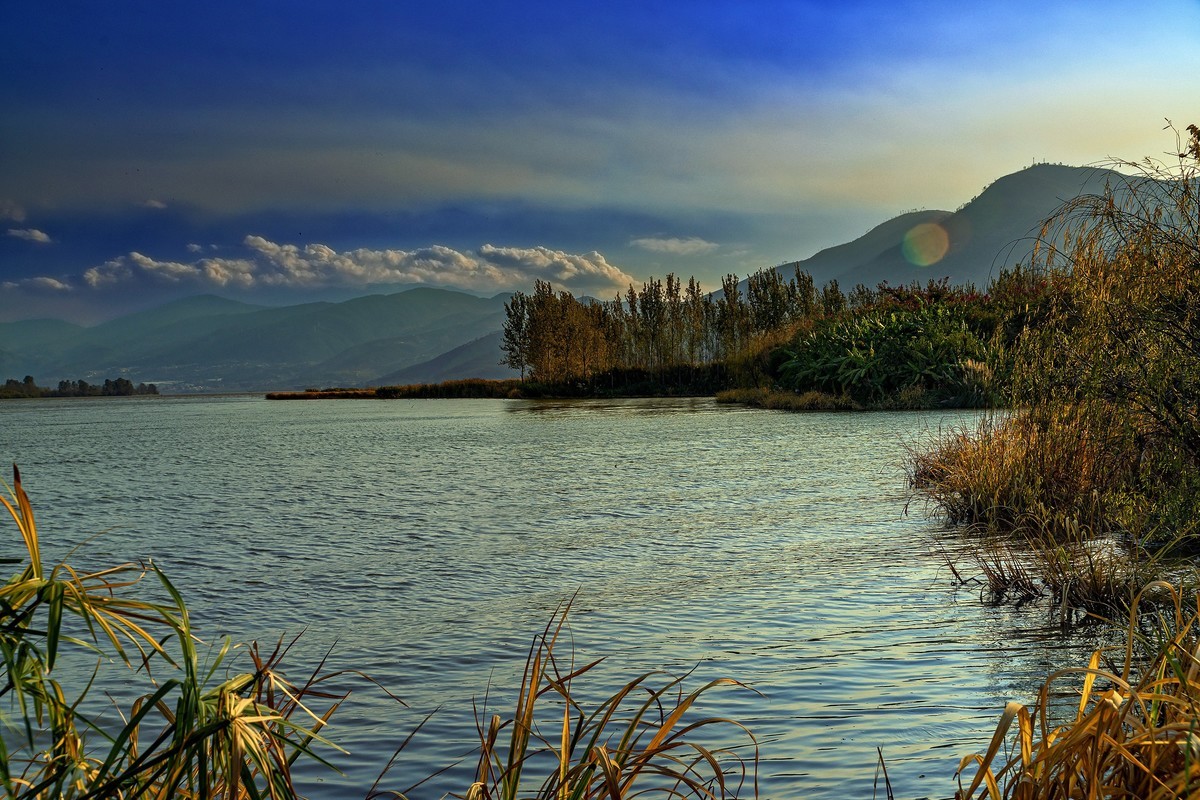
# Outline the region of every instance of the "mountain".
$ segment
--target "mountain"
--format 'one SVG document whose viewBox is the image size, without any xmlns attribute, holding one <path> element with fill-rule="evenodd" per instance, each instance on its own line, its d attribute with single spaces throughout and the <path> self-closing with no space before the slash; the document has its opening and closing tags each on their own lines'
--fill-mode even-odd
<svg viewBox="0 0 1200 800">
<path fill-rule="evenodd" d="M 498 330 L 446 352 L 428 361 L 405 368 L 369 381 L 369 385 L 401 385 L 423 383 L 433 383 L 464 378 L 504 379 L 518 377 L 518 372 L 500 364 L 502 331 Z"/>
<path fill-rule="evenodd" d="M 118 377 L 158 384 L 163 391 L 254 391 L 336 385 L 362 385 L 377 376 L 420 364 L 502 328 L 506 295 L 484 298 L 450 290 L 420 288 L 391 294 L 360 297 L 337 303 L 321 302 L 281 307 L 255 306 L 209 295 L 185 299 L 87 328 L 49 321 L 10 323 L 0 326 L 0 363 L 5 377 L 32 374 L 42 386 L 64 379 Z"/>
<path fill-rule="evenodd" d="M 844 291 L 860 282 L 872 288 L 886 279 L 892 285 L 947 277 L 955 284 L 971 283 L 983 289 L 1002 268 L 1027 260 L 1044 220 L 1051 216 L 1064 202 L 1079 195 L 1102 191 L 1106 181 L 1117 183 L 1126 178 L 1110 170 L 1039 164 L 1000 178 L 955 212 L 935 211 L 910 212 L 887 221 L 853 242 L 826 249 L 807 259 L 781 268 L 788 277 L 794 265 L 811 273 L 819 284 L 835 277 Z M 907 256 L 904 250 L 905 235 L 921 224 L 935 224 L 945 231 L 947 248 L 943 257 L 923 266 Z"/>
<path fill-rule="evenodd" d="M 40 385 L 54 385 L 58 380 L 118 378 L 157 383 L 167 392 L 206 391 L 252 391 L 430 382 L 469 377 L 511 377 L 513 373 L 500 365 L 500 340 L 507 294 L 486 298 L 453 290 L 422 287 L 384 294 L 277 307 L 252 305 L 210 295 L 189 298 L 85 328 L 51 319 L 0 324 L 0 380 L 32 375 Z M 1001 268 L 1027 259 L 1042 224 L 1067 199 L 1101 190 L 1107 180 L 1117 184 L 1127 179 L 1109 170 L 1040 164 L 1003 177 L 954 212 L 936 210 L 909 212 L 884 222 L 853 241 L 823 250 L 807 259 L 778 267 L 788 278 L 794 266 L 809 271 L 820 285 L 834 277 L 847 292 L 854 284 L 903 283 L 948 277 L 955 283 L 973 283 L 982 289 Z M 916 231 L 941 248 L 905 250 L 905 239 Z"/>
<path fill-rule="evenodd" d="M 0 323 L 0 380 L 12 377 L 18 379 L 31 372 L 21 370 L 32 366 L 39 354 L 65 345 L 83 332 L 85 328 L 64 321 L 47 319 L 37 319 L 16 322 Z"/>
</svg>

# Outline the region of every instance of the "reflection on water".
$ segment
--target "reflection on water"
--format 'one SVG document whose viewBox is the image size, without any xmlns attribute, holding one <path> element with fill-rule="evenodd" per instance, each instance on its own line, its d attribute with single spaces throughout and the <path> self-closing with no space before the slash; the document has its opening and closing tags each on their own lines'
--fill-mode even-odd
<svg viewBox="0 0 1200 800">
<path fill-rule="evenodd" d="M 753 729 L 762 747 L 762 795 L 774 798 L 869 796 L 879 746 L 898 796 L 949 796 L 959 757 L 984 747 L 1007 699 L 1031 699 L 1048 671 L 1083 659 L 1096 641 L 1062 636 L 1038 611 L 985 608 L 970 589 L 956 589 L 934 543 L 936 526 L 904 513 L 903 444 L 941 426 L 970 423 L 968 414 L 781 414 L 718 406 L 710 400 L 278 402 L 232 397 L 87 402 L 54 400 L 0 404 L 6 458 L 20 462 L 50 552 L 58 554 L 102 529 L 108 533 L 84 546 L 80 557 L 98 564 L 153 555 L 190 599 L 204 632 L 266 639 L 306 631 L 295 653 L 308 662 L 335 644 L 333 666 L 363 669 L 405 698 L 408 709 L 377 693 L 358 691 L 329 732 L 353 752 L 339 762 L 347 774 L 312 776 L 313 797 L 361 796 L 406 733 L 434 709 L 440 709 L 406 752 L 386 785 L 400 790 L 470 750 L 475 730 L 471 704 L 491 686 L 490 707 L 499 711 L 515 690 L 530 638 L 565 599 L 578 592 L 570 634 L 578 658 L 608 657 L 595 674 L 597 694 L 645 670 L 693 671 L 694 686 L 721 675 L 738 678 L 758 691 L 715 694 L 705 711 L 734 717 Z M 466 790 L 472 769 L 468 760 L 413 797 Z"/>
</svg>

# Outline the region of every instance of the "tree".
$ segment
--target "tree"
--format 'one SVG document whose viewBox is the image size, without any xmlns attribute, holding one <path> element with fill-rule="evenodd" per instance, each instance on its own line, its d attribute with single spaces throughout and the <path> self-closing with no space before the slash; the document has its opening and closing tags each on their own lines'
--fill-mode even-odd
<svg viewBox="0 0 1200 800">
<path fill-rule="evenodd" d="M 841 292 L 837 279 L 832 279 L 823 287 L 821 295 L 821 304 L 822 310 L 825 316 L 835 316 L 845 311 L 847 307 L 847 303 L 845 295 Z"/>
<path fill-rule="evenodd" d="M 505 356 L 500 363 L 518 371 L 523 381 L 529 362 L 530 337 L 529 314 L 529 298 L 521 292 L 516 292 L 504 305 L 506 317 L 503 328 L 501 349 Z"/>
</svg>

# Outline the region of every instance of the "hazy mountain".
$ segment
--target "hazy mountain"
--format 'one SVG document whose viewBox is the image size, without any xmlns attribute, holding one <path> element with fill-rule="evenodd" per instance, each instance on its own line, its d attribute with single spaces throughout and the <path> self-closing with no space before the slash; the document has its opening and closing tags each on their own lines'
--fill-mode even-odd
<svg viewBox="0 0 1200 800">
<path fill-rule="evenodd" d="M 419 383 L 432 383 L 465 378 L 503 379 L 518 377 L 518 373 L 499 363 L 502 355 L 500 350 L 502 331 L 498 330 L 455 348 L 432 359 L 376 378 L 367 383 L 371 385 L 401 385 Z"/>
<path fill-rule="evenodd" d="M 41 385 L 52 385 L 62 379 L 117 377 L 156 383 L 165 391 L 244 391 L 336 385 L 359 385 L 379 375 L 424 362 L 501 328 L 507 295 L 485 298 L 449 290 L 422 288 L 391 294 L 360 297 L 338 303 L 323 302 L 273 308 L 250 305 L 212 296 L 190 298 L 86 328 L 48 321 L 8 323 L 0 327 L 0 360 L 4 377 L 31 374 Z"/>
<path fill-rule="evenodd" d="M 983 289 L 1000 269 L 1027 260 L 1044 220 L 1054 213 L 1063 202 L 1079 195 L 1101 191 L 1106 180 L 1120 181 L 1123 177 L 1109 170 L 1044 164 L 1036 165 L 998 179 L 956 212 L 932 210 L 909 213 L 889 220 L 853 242 L 824 250 L 797 264 L 812 273 L 819 284 L 836 277 L 844 291 L 859 283 L 872 287 L 885 280 L 893 284 L 949 277 L 953 284 L 972 283 Z M 949 247 L 943 258 L 927 266 L 912 263 L 902 250 L 906 234 L 921 223 L 937 223 L 947 234 Z M 781 269 L 789 277 L 794 265 L 787 265 Z"/>
<path fill-rule="evenodd" d="M 0 380 L 11 378 L 21 379 L 27 374 L 33 374 L 27 368 L 25 372 L 20 371 L 35 364 L 40 354 L 65 346 L 86 329 L 81 326 L 59 320 L 39 319 L 0 324 Z"/>
</svg>

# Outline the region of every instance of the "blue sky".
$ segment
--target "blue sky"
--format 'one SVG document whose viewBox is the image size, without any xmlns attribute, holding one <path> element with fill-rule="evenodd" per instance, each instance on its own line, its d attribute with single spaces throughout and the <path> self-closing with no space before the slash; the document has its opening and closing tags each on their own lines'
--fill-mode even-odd
<svg viewBox="0 0 1200 800">
<path fill-rule="evenodd" d="M 1085 165 L 1111 157 L 1160 156 L 1174 144 L 1163 124 L 1200 122 L 1194 78 L 1200 71 L 1200 2 L 591 2 L 116 2 L 3 3 L 0 12 L 0 320 L 51 315 L 88 322 L 183 294 L 206 292 L 271 303 L 368 293 L 422 282 L 487 294 L 529 287 L 539 277 L 576 292 L 610 296 L 624 284 L 669 272 L 696 276 L 707 285 L 847 241 L 906 209 L 958 207 L 992 180 L 1041 160 Z"/>
</svg>

